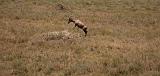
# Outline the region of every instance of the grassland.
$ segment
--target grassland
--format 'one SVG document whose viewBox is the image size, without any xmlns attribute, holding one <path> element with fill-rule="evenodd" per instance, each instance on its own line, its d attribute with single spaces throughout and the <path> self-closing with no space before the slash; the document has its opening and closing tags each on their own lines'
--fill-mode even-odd
<svg viewBox="0 0 160 76">
<path fill-rule="evenodd" d="M 0 0 L 0 76 L 160 76 L 160 0 Z M 72 30 L 73 26 L 67 24 L 67 20 L 70 15 L 81 20 L 88 26 L 89 30 L 88 36 L 76 39 L 62 40 L 53 40 L 31 44 L 28 43 L 34 35 L 43 33 L 56 31 L 69 30 L 73 32 L 79 33 L 83 35 L 83 32 L 77 29 L 73 29 Z M 60 5 L 63 5 L 64 8 L 61 8 Z"/>
</svg>

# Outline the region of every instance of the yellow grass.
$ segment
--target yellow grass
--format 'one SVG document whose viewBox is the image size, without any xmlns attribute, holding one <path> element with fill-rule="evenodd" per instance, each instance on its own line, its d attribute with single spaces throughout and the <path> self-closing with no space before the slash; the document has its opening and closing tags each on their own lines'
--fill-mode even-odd
<svg viewBox="0 0 160 76">
<path fill-rule="evenodd" d="M 0 76 L 160 76 L 160 0 L 0 0 Z M 52 39 L 41 41 L 35 41 L 40 38 L 42 34 L 58 31 L 62 31 L 67 29 L 71 34 L 74 33 L 78 35 L 78 36 L 74 38 L 62 39 L 64 38 L 56 39 Z M 67 24 L 67 19 L 71 16 L 79 19 L 83 22 L 88 26 L 88 34 L 85 38 L 83 31 L 77 28 L 72 28 L 75 26 L 72 24 Z M 64 7 L 63 9 L 58 5 L 62 5 Z M 29 43 L 33 41 L 35 43 Z"/>
</svg>

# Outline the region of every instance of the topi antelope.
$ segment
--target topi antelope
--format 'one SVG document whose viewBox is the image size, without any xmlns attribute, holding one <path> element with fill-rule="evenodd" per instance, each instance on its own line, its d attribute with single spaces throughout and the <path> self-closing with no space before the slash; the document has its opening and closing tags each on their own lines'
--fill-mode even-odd
<svg viewBox="0 0 160 76">
<path fill-rule="evenodd" d="M 72 22 L 75 24 L 75 28 L 76 26 L 84 31 L 86 37 L 88 31 L 87 30 L 87 26 L 86 26 L 79 20 L 74 20 L 73 18 L 69 18 L 68 24 Z"/>
</svg>

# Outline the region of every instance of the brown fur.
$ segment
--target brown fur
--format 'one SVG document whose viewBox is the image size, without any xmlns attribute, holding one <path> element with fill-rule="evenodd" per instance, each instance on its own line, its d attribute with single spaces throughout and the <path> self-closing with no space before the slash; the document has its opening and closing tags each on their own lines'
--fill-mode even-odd
<svg viewBox="0 0 160 76">
<path fill-rule="evenodd" d="M 68 24 L 72 22 L 76 25 L 74 26 L 77 27 L 83 30 L 85 34 L 86 37 L 88 31 L 87 30 L 87 26 L 86 26 L 79 20 L 74 20 L 73 18 L 69 18 Z"/>
</svg>

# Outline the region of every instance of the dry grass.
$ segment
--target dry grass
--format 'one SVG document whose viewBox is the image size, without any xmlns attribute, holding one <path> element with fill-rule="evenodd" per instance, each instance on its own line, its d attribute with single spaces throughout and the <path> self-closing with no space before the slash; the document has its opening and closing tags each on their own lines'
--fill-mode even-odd
<svg viewBox="0 0 160 76">
<path fill-rule="evenodd" d="M 160 0 L 0 0 L 0 76 L 160 76 L 160 22 Z M 83 21 L 89 28 L 89 33 L 87 37 L 84 37 L 83 31 L 80 30 L 71 25 L 67 25 L 67 20 L 69 16 L 73 16 Z M 55 35 L 55 31 L 62 31 L 67 30 L 72 35 L 76 34 L 77 38 L 71 38 L 63 39 L 65 34 Z M 60 5 L 60 3 L 63 7 L 63 10 Z"/>
</svg>

